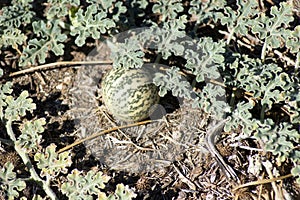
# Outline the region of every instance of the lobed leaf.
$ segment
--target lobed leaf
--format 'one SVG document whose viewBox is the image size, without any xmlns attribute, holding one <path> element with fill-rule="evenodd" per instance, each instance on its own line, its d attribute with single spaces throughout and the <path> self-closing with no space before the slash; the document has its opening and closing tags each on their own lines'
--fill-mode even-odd
<svg viewBox="0 0 300 200">
<path fill-rule="evenodd" d="M 59 154 L 55 152 L 56 146 L 55 144 L 52 144 L 46 148 L 45 153 L 36 153 L 34 157 L 34 159 L 37 163 L 37 167 L 42 170 L 41 171 L 40 175 L 43 177 L 47 176 L 53 177 L 51 178 L 58 176 L 59 173 L 66 173 L 68 172 L 67 167 L 69 167 L 72 163 L 71 156 L 70 152 L 64 152 Z"/>
<path fill-rule="evenodd" d="M 3 120 L 5 107 L 7 106 L 6 99 L 8 95 L 12 93 L 13 90 L 11 89 L 13 84 L 11 83 L 13 82 L 6 82 L 5 84 L 1 85 L 0 86 L 0 119 Z"/>
<path fill-rule="evenodd" d="M 4 48 L 11 46 L 15 49 L 19 48 L 18 47 L 18 45 L 20 45 L 24 44 L 27 38 L 27 37 L 23 32 L 22 34 L 21 30 L 14 28 L 10 28 L 12 29 L 5 29 L 3 34 L 1 35 L 0 42 L 0 48 L 2 47 L 6 47 Z"/>
<path fill-rule="evenodd" d="M 163 0 L 159 1 L 156 1 L 152 8 L 152 12 L 155 13 L 160 14 L 161 16 L 161 21 L 165 21 L 169 20 L 176 19 L 178 15 L 178 13 L 182 12 L 184 9 L 182 4 L 181 1 L 177 0 Z"/>
<path fill-rule="evenodd" d="M 166 69 L 166 73 L 159 72 L 155 73 L 154 82 L 157 86 L 161 86 L 159 88 L 159 94 L 160 96 L 164 96 L 167 92 L 167 91 L 171 91 L 174 96 L 186 98 L 191 99 L 192 89 L 191 85 L 189 83 L 183 76 L 179 75 L 179 68 L 174 66 L 169 69 Z"/>
<path fill-rule="evenodd" d="M 289 50 L 290 48 L 291 53 L 297 53 L 297 57 L 299 58 L 300 45 L 299 46 L 300 40 L 300 25 L 299 25 L 294 28 L 295 29 L 291 31 L 289 30 L 284 30 L 288 32 L 287 33 L 282 35 L 283 36 L 285 41 L 286 41 L 286 46 Z M 298 65 L 299 67 L 299 64 Z"/>
<path fill-rule="evenodd" d="M 240 135 L 240 138 L 247 138 L 251 136 L 258 129 L 259 125 L 257 120 L 253 118 L 251 113 L 250 110 L 254 107 L 254 103 L 255 102 L 251 101 L 247 103 L 245 102 L 238 102 L 235 108 L 232 112 L 232 116 L 230 117 L 230 121 L 228 121 L 225 125 L 224 130 L 227 132 L 231 130 L 242 129 L 242 135 Z"/>
<path fill-rule="evenodd" d="M 13 172 L 14 167 L 12 163 L 6 163 L 2 169 L 0 169 L 0 191 L 2 191 L 7 199 L 12 200 L 17 197 L 19 197 L 19 195 L 18 191 L 22 191 L 26 187 L 26 183 L 24 181 L 17 177 L 15 172 Z"/>
<path fill-rule="evenodd" d="M 46 123 L 45 119 L 43 118 L 42 118 L 32 121 L 25 122 L 22 126 L 21 130 L 21 134 L 17 139 L 16 144 L 21 146 L 27 153 L 29 153 L 33 151 L 36 151 L 39 146 L 40 142 L 41 144 L 42 135 L 39 135 L 39 133 L 43 133 L 44 132 L 44 128 L 43 127 Z"/>
<path fill-rule="evenodd" d="M 22 1 L 12 1 L 12 3 L 10 6 L 6 6 L 1 9 L 0 22 L 0 26 L 2 29 L 7 28 L 11 29 L 12 28 L 18 28 L 22 25 L 26 25 L 30 23 L 31 23 L 32 19 L 35 15 L 34 11 L 29 10 L 33 7 L 30 3 L 34 0 L 24 0 Z"/>
<path fill-rule="evenodd" d="M 217 120 L 220 120 L 224 118 L 226 113 L 230 111 L 230 109 L 227 103 L 226 104 L 225 94 L 225 90 L 224 88 L 220 86 L 215 84 L 208 83 L 203 87 L 202 91 L 197 93 L 197 97 L 194 101 L 193 105 L 195 108 L 195 106 L 199 107 L 212 116 Z"/>
<path fill-rule="evenodd" d="M 110 41 L 108 41 L 108 45 L 111 51 L 111 53 L 110 58 L 114 61 L 113 63 L 113 67 L 123 67 L 127 69 L 130 68 L 141 68 L 144 63 L 143 58 L 145 54 L 144 53 L 141 49 L 139 43 L 139 42 L 136 37 L 132 37 L 130 38 L 126 38 L 123 44 L 118 42 L 113 43 Z"/>
<path fill-rule="evenodd" d="M 285 44 L 284 39 L 289 37 L 291 35 L 291 31 L 287 29 L 289 23 L 291 23 L 294 19 L 292 15 L 291 16 L 292 10 L 292 5 L 286 2 L 281 2 L 279 8 L 276 7 L 278 6 L 272 6 L 271 9 L 270 13 L 271 17 L 266 16 L 264 13 L 259 16 L 254 22 L 256 22 L 251 26 L 253 33 L 254 33 L 258 34 L 259 38 L 264 41 L 261 58 L 264 59 L 267 49 L 268 45 L 269 46 L 273 48 L 277 48 L 281 47 L 281 44 Z"/>
<path fill-rule="evenodd" d="M 184 56 L 184 57 L 187 61 L 185 65 L 186 68 L 192 71 L 193 74 L 196 75 L 196 81 L 198 82 L 202 82 L 206 80 L 207 79 L 216 79 L 220 78 L 220 74 L 219 69 L 223 64 L 224 62 L 224 58 L 223 54 L 225 51 L 225 43 L 223 42 L 213 42 L 211 38 L 202 38 L 197 44 L 197 48 L 196 50 L 190 49 L 186 49 Z"/>
<path fill-rule="evenodd" d="M 260 60 L 251 59 L 247 57 L 242 57 L 241 59 L 237 59 L 234 63 L 231 64 L 230 68 L 235 69 L 235 74 L 234 86 L 241 88 L 248 92 L 252 93 L 254 98 L 261 98 L 261 106 L 266 106 L 267 109 L 271 109 L 273 104 L 283 102 L 289 99 L 289 94 L 292 89 L 293 91 L 295 86 L 289 77 L 289 75 L 282 71 L 282 69 L 277 65 L 273 63 L 269 64 L 262 64 Z"/>
<path fill-rule="evenodd" d="M 36 105 L 34 104 L 32 99 L 27 97 L 29 96 L 28 91 L 23 91 L 17 99 L 15 99 L 11 96 L 7 96 L 5 100 L 5 102 L 7 106 L 5 110 L 5 114 L 4 116 L 7 120 L 14 121 L 19 120 L 21 116 L 22 117 L 26 115 L 26 111 L 28 111 L 32 112 L 36 107 Z"/>
<path fill-rule="evenodd" d="M 224 8 L 225 14 L 224 16 L 220 17 L 221 24 L 226 25 L 230 33 L 228 34 L 230 35 L 227 40 L 228 44 L 234 34 L 247 35 L 249 31 L 251 26 L 255 20 L 256 19 L 252 19 L 258 15 L 258 3 L 255 1 L 250 1 L 238 0 L 237 3 L 237 9 L 234 11 L 231 7 L 227 6 Z"/>
<path fill-rule="evenodd" d="M 300 182 L 300 164 L 296 165 L 291 171 L 292 175 L 298 179 L 296 180 L 299 185 Z"/>
<path fill-rule="evenodd" d="M 136 197 L 137 196 L 132 190 L 131 191 L 127 185 L 125 186 L 122 184 L 118 184 L 116 188 L 115 193 L 110 195 L 107 199 L 108 200 L 131 200 L 131 199 Z"/>
<path fill-rule="evenodd" d="M 196 18 L 198 24 L 199 23 L 206 22 L 210 20 L 211 19 L 216 22 L 217 22 L 218 19 L 222 19 L 224 16 L 225 15 L 221 12 L 217 12 L 222 9 L 227 5 L 225 4 L 227 4 L 225 0 L 209 0 L 205 1 L 201 0 L 193 0 L 191 1 L 190 2 L 190 7 L 188 11 L 188 13 L 192 15 L 193 18 Z"/>
<path fill-rule="evenodd" d="M 46 12 L 46 16 L 48 20 L 59 18 L 61 18 L 69 14 L 69 8 L 73 6 L 75 7 L 80 5 L 80 0 L 71 0 L 73 1 L 65 0 L 48 0 L 49 8 L 50 9 Z"/>
<path fill-rule="evenodd" d="M 67 195 L 69 199 L 80 200 L 92 200 L 94 195 L 102 194 L 101 196 L 105 195 L 99 190 L 105 188 L 105 184 L 109 181 L 110 177 L 94 169 L 87 172 L 86 176 L 81 172 L 76 169 L 74 169 L 67 177 L 68 180 L 62 184 L 60 188 L 62 192 L 62 193 Z"/>
<path fill-rule="evenodd" d="M 32 26 L 34 31 L 37 36 L 41 37 L 43 38 L 39 40 L 35 38 L 28 41 L 28 45 L 27 46 L 24 50 L 22 56 L 21 56 L 19 65 L 22 66 L 30 65 L 34 65 L 38 63 L 45 63 L 45 60 L 48 55 L 49 52 L 53 52 L 56 55 L 63 55 L 64 51 L 64 44 L 61 43 L 67 39 L 67 35 L 63 33 L 59 25 L 59 21 L 57 20 L 53 22 L 48 21 L 47 24 L 43 21 L 39 21 L 33 22 Z"/>
<path fill-rule="evenodd" d="M 300 152 L 299 150 L 295 150 L 297 148 L 293 145 L 295 144 L 299 144 L 300 142 L 300 133 L 296 130 L 292 128 L 292 125 L 285 122 L 283 122 L 271 129 L 258 129 L 258 131 L 253 135 L 258 139 L 265 143 L 265 150 L 270 152 L 277 157 L 278 162 L 281 163 L 292 157 L 291 154 L 293 153 L 299 156 L 296 161 L 299 161 L 300 161 Z M 267 125 L 267 123 L 264 123 L 260 125 Z M 295 162 L 296 160 L 295 156 L 294 156 Z M 292 151 L 294 150 L 296 151 L 297 152 Z"/>
<path fill-rule="evenodd" d="M 141 9 L 146 9 L 146 8 L 149 4 L 150 3 L 146 0 L 132 0 L 131 2 L 131 6 L 134 7 L 135 7 L 135 5 Z"/>
<path fill-rule="evenodd" d="M 105 34 L 110 28 L 115 27 L 115 22 L 111 19 L 107 18 L 107 13 L 103 10 L 99 10 L 95 4 L 91 4 L 93 5 L 88 6 L 86 11 L 85 12 L 80 8 L 76 14 L 75 12 L 75 16 L 71 18 L 71 20 L 72 24 L 70 28 L 71 32 L 69 33 L 73 36 L 77 36 L 75 42 L 78 46 L 83 46 L 83 45 L 88 37 L 92 37 L 94 39 L 99 39 L 101 35 L 101 34 Z"/>
</svg>

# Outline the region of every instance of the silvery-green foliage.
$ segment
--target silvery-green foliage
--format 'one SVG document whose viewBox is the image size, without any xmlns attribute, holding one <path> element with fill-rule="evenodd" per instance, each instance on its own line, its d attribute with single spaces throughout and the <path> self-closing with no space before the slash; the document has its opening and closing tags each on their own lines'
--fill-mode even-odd
<svg viewBox="0 0 300 200">
<path fill-rule="evenodd" d="M 291 171 L 292 175 L 295 177 L 297 177 L 297 183 L 299 183 L 300 181 L 300 175 L 299 177 L 300 171 L 300 164 L 298 164 L 297 166 L 296 164 L 296 168 L 295 166 Z M 300 155 L 298 156 L 299 158 L 300 156 Z"/>
<path fill-rule="evenodd" d="M 223 25 L 227 25 L 227 27 L 230 33 L 230 35 L 227 40 L 227 42 L 229 42 L 234 34 L 236 34 L 247 35 L 251 26 L 252 22 L 252 20 L 258 13 L 258 6 L 257 2 L 253 1 L 249 1 L 239 0 L 236 2 L 237 8 L 238 9 L 234 10 L 231 7 L 227 6 L 223 9 L 225 10 L 224 15 L 222 13 L 219 17 L 220 20 Z"/>
<path fill-rule="evenodd" d="M 297 57 L 299 62 L 300 54 L 299 55 L 300 48 L 300 44 L 299 46 L 300 40 L 300 25 L 297 25 L 292 31 L 288 30 L 284 30 L 289 33 L 287 34 L 282 35 L 286 41 L 286 45 L 290 50 L 293 53 L 297 53 Z"/>
<path fill-rule="evenodd" d="M 16 49 L 18 46 L 22 44 L 26 41 L 27 37 L 24 32 L 23 32 L 18 28 L 22 25 L 25 26 L 31 23 L 32 19 L 33 18 L 35 14 L 34 12 L 30 10 L 32 7 L 31 2 L 33 1 L 31 0 L 18 1 L 14 0 L 10 6 L 3 7 L 0 12 L 1 12 L 0 17 L 0 48 L 5 48 L 11 46 Z"/>
<path fill-rule="evenodd" d="M 75 43 L 79 46 L 83 46 L 83 45 L 88 37 L 91 37 L 95 39 L 100 39 L 101 34 L 106 33 L 108 29 L 109 29 L 115 26 L 115 22 L 111 19 L 107 18 L 107 14 L 105 10 L 98 10 L 96 4 L 91 4 L 93 5 L 88 6 L 85 12 L 82 8 L 77 9 L 79 10 L 73 15 L 75 16 L 71 16 L 71 20 L 72 24 L 70 28 L 70 33 L 72 36 L 76 36 L 76 38 Z"/>
<path fill-rule="evenodd" d="M 58 176 L 59 173 L 66 173 L 68 172 L 67 167 L 69 167 L 72 163 L 71 156 L 70 152 L 67 151 L 59 154 L 56 152 L 56 146 L 55 144 L 51 144 L 51 145 L 47 147 L 43 153 L 37 153 L 35 154 L 34 159 L 37 163 L 37 167 L 42 170 L 40 174 L 42 178 L 46 176 L 54 178 L 54 177 Z"/>
<path fill-rule="evenodd" d="M 225 51 L 225 43 L 221 41 L 219 42 L 215 42 L 210 38 L 201 38 L 197 44 L 195 49 L 191 49 L 187 48 L 185 51 L 184 57 L 187 61 L 185 65 L 185 67 L 191 71 L 196 77 L 196 81 L 198 82 L 202 82 L 206 80 L 207 79 L 215 79 L 220 78 L 220 73 L 219 68 L 223 66 L 224 62 L 224 58 L 223 54 Z"/>
<path fill-rule="evenodd" d="M 297 149 L 295 145 L 300 143 L 300 136 L 299 132 L 292 127 L 292 125 L 285 122 L 283 122 L 271 129 L 269 128 L 265 129 L 265 128 L 260 127 L 254 135 L 255 137 L 259 139 L 265 144 L 265 148 L 266 150 L 272 152 L 275 156 L 276 154 L 278 162 L 282 163 L 283 162 L 287 160 L 285 159 L 291 158 L 296 162 L 300 163 L 300 157 L 295 157 L 294 155 L 300 155 L 299 152 L 300 153 Z M 269 127 L 269 123 L 260 124 L 262 125 L 267 126 Z"/>
<path fill-rule="evenodd" d="M 218 18 L 221 18 L 220 14 L 221 15 L 223 16 L 221 12 L 217 12 L 219 11 L 225 7 L 226 3 L 226 1 L 224 0 L 212 0 L 208 1 L 198 0 L 191 0 L 190 3 L 189 14 L 193 15 L 193 17 L 196 17 L 197 21 L 197 23 L 200 23 L 205 22 L 211 19 L 215 20 L 216 22 Z"/>
<path fill-rule="evenodd" d="M 37 63 L 45 63 L 46 58 L 49 54 L 50 51 L 57 55 L 63 55 L 64 51 L 64 46 L 63 42 L 67 39 L 67 35 L 63 34 L 58 20 L 52 22 L 48 21 L 46 24 L 44 21 L 37 21 L 32 23 L 34 33 L 42 39 L 37 39 L 35 38 L 28 41 L 28 45 L 24 50 L 22 56 L 21 56 L 19 65 L 22 66 L 30 65 L 34 65 Z"/>
<path fill-rule="evenodd" d="M 80 5 L 80 0 L 74 0 L 70 1 L 66 0 L 48 0 L 47 3 L 49 6 L 49 11 L 48 9 L 46 18 L 50 20 L 50 19 L 59 18 L 66 16 L 69 14 L 69 8 L 70 6 L 74 6 L 75 7 Z"/>
<path fill-rule="evenodd" d="M 116 187 L 115 193 L 114 194 L 110 194 L 107 198 L 107 199 L 108 200 L 131 200 L 131 199 L 136 197 L 137 195 L 134 193 L 133 192 L 127 185 L 125 186 L 122 184 L 118 184 Z M 104 198 L 102 199 L 106 199 L 106 198 Z"/>
<path fill-rule="evenodd" d="M 230 112 L 230 109 L 225 99 L 225 88 L 221 87 L 218 85 L 210 83 L 207 83 L 200 92 L 197 93 L 197 97 L 198 98 L 194 99 L 193 106 L 196 107 L 200 107 L 207 113 L 208 113 L 214 117 L 214 119 L 220 120 L 224 118 L 226 113 Z"/>
<path fill-rule="evenodd" d="M 172 20 L 177 18 L 178 14 L 179 13 L 183 11 L 184 9 L 182 4 L 181 1 L 177 0 L 163 0 L 159 1 L 156 1 L 153 7 L 152 8 L 153 13 L 157 13 L 160 14 L 161 17 L 161 21 Z"/>
<path fill-rule="evenodd" d="M 250 110 L 254 107 L 254 103 L 255 102 L 251 101 L 247 103 L 245 102 L 240 102 L 236 105 L 234 110 L 232 111 L 232 115 L 229 122 L 227 122 L 224 128 L 225 131 L 235 130 L 239 128 L 241 128 L 243 130 L 243 134 L 238 137 L 243 138 L 247 138 L 251 136 L 256 129 L 257 131 L 258 127 L 257 120 L 255 119 L 253 119 L 252 114 L 251 115 Z"/>
<path fill-rule="evenodd" d="M 27 98 L 29 97 L 28 91 L 23 91 L 16 99 L 12 96 L 6 96 L 5 103 L 6 107 L 4 113 L 4 118 L 10 121 L 15 121 L 21 119 L 19 118 L 25 116 L 27 111 L 33 111 L 36 107 L 31 98 Z"/>
<path fill-rule="evenodd" d="M 129 187 L 122 184 L 118 184 L 114 193 L 113 193 L 108 196 L 103 192 L 101 190 L 105 188 L 105 184 L 110 180 L 110 177 L 104 174 L 96 169 L 92 169 L 85 174 L 81 171 L 74 169 L 67 177 L 67 181 L 62 184 L 60 188 L 62 193 L 67 195 L 69 199 L 80 200 L 90 200 L 94 199 L 93 195 L 98 197 L 98 199 L 105 200 L 130 200 L 137 196 Z"/>
<path fill-rule="evenodd" d="M 88 3 L 100 6 L 101 7 L 106 10 L 114 5 L 114 3 L 118 0 L 104 0 L 106 1 L 98 0 L 87 0 Z"/>
<path fill-rule="evenodd" d="M 140 46 L 139 42 L 136 37 L 131 37 L 133 38 L 126 38 L 124 42 L 125 43 L 119 42 L 112 42 L 108 41 L 108 46 L 110 47 L 111 53 L 111 59 L 114 60 L 113 65 L 114 68 L 123 67 L 127 69 L 130 68 L 141 68 L 144 63 L 143 58 L 145 54 L 144 53 L 141 49 Z"/>
<path fill-rule="evenodd" d="M 21 146 L 27 153 L 36 152 L 38 148 L 40 143 L 41 143 L 42 137 L 41 133 L 45 132 L 44 131 L 44 127 L 43 127 L 46 123 L 46 122 L 44 118 L 42 118 L 32 121 L 25 122 L 21 127 L 21 134 L 17 139 L 16 144 Z"/>
<path fill-rule="evenodd" d="M 261 99 L 261 105 L 265 106 L 269 109 L 271 109 L 273 104 L 283 102 L 289 98 L 289 92 L 292 88 L 293 84 L 287 73 L 283 72 L 279 66 L 274 63 L 268 64 L 264 64 L 259 60 L 251 59 L 247 57 L 242 58 L 237 60 L 231 64 L 230 68 L 235 70 L 235 74 L 234 85 L 247 91 L 253 93 L 253 97 Z"/>
<path fill-rule="evenodd" d="M 292 5 L 288 3 L 284 2 L 283 1 L 278 9 L 275 5 L 272 7 L 270 12 L 271 16 L 271 17 L 266 16 L 265 13 L 261 13 L 257 19 L 256 17 L 252 26 L 252 31 L 257 34 L 258 34 L 259 38 L 263 41 L 263 48 L 261 56 L 264 60 L 267 49 L 268 45 L 269 46 L 273 48 L 279 48 L 283 44 L 284 38 L 288 38 L 291 34 L 291 31 L 287 29 L 289 25 L 294 19 L 292 15 Z"/>
<path fill-rule="evenodd" d="M 27 178 L 24 179 L 18 178 L 15 172 L 13 172 L 14 167 L 12 163 L 7 162 L 0 170 L 0 194 L 3 195 L 9 199 L 14 199 L 19 196 L 19 191 L 25 190 L 26 184 L 26 180 L 36 181 L 45 192 L 50 199 L 57 199 L 53 191 L 50 187 L 52 183 L 59 175 L 68 173 L 68 168 L 72 163 L 70 151 L 59 153 L 56 152 L 56 145 L 52 144 L 44 149 L 42 149 L 40 144 L 42 139 L 41 135 L 44 131 L 44 126 L 47 122 L 43 118 L 30 121 L 24 122 L 18 127 L 21 133 L 18 137 L 14 132 L 12 126 L 15 121 L 19 121 L 28 111 L 32 112 L 35 108 L 35 106 L 27 91 L 23 91 L 18 97 L 14 97 L 11 95 L 12 91 L 12 85 L 11 81 L 1 85 L 0 92 L 1 121 L 5 124 L 7 133 L 14 145 L 16 151 L 26 166 L 29 174 L 23 174 L 21 175 Z M 100 172 L 94 173 L 91 171 L 84 177 L 77 176 L 73 174 L 69 174 L 70 182 L 63 182 L 61 187 L 71 184 L 73 175 L 74 181 L 79 181 L 81 185 L 85 181 L 90 186 L 94 186 L 81 191 L 88 192 L 88 196 L 84 195 L 80 195 L 81 199 L 92 199 L 92 194 L 107 195 L 97 190 L 99 186 L 102 190 L 109 179 L 109 178 Z M 126 186 L 119 186 L 114 194 L 110 195 L 107 199 L 116 199 L 120 198 L 127 199 L 131 199 L 136 195 Z M 29 154 L 34 154 L 34 159 L 36 162 L 36 167 L 32 164 Z M 43 199 L 40 195 L 35 196 L 31 199 Z M 64 193 L 68 195 L 69 199 L 74 199 L 70 193 L 66 192 Z M 40 169 L 40 176 L 36 173 L 36 168 Z M 78 191 L 77 186 L 72 188 Z M 21 199 L 26 199 L 25 197 L 21 197 Z M 71 188 L 67 187 L 66 191 Z M 46 181 L 41 178 L 44 177 Z"/>
<path fill-rule="evenodd" d="M 17 178 L 16 174 L 17 173 L 13 172 L 14 167 L 13 164 L 8 162 L 1 168 L 0 169 L 0 191 L 4 192 L 6 198 L 10 200 L 12 200 L 17 197 L 19 197 L 19 195 L 18 191 L 22 191 L 26 186 L 26 183 L 21 179 Z"/>
<path fill-rule="evenodd" d="M 6 100 L 8 95 L 12 93 L 12 88 L 11 88 L 13 84 L 11 83 L 13 82 L 6 82 L 5 84 L 1 85 L 0 86 L 0 119 L 3 120 L 4 114 L 4 110 L 7 105 Z"/>
<path fill-rule="evenodd" d="M 21 45 L 26 41 L 27 37 L 22 31 L 16 28 L 13 28 L 9 29 L 4 29 L 4 31 L 2 35 L 1 34 L 0 43 L 0 48 L 3 47 L 5 48 L 11 46 L 16 49 L 17 49 L 18 45 Z"/>
<path fill-rule="evenodd" d="M 33 6 L 31 4 L 33 0 L 24 0 L 20 1 L 16 0 L 13 0 L 10 6 L 3 7 L 1 10 L 0 21 L 0 26 L 2 30 L 7 28 L 9 29 L 13 28 L 17 28 L 21 25 L 26 25 L 30 23 L 35 14 L 34 12 L 30 10 Z"/>
<path fill-rule="evenodd" d="M 188 38 L 184 30 L 186 26 L 187 20 L 187 16 L 180 16 L 179 18 L 163 23 L 162 27 L 158 26 L 159 25 L 154 25 L 146 29 L 146 28 L 139 34 L 136 36 L 141 43 L 144 48 L 155 49 L 156 53 L 160 55 L 164 59 L 168 59 L 171 55 L 182 56 L 183 58 L 186 42 L 192 39 Z"/>
<path fill-rule="evenodd" d="M 137 5 L 141 10 L 146 8 L 149 3 L 147 0 L 132 0 L 131 2 L 131 6 L 135 7 L 133 6 Z"/>
<path fill-rule="evenodd" d="M 110 0 L 103 1 L 89 0 L 83 6 L 82 1 L 50 0 L 44 2 L 48 10 L 43 11 L 44 19 L 38 18 L 34 11 L 33 0 L 12 0 L 9 5 L 1 8 L 0 23 L 0 49 L 13 47 L 20 55 L 18 65 L 22 66 L 43 64 L 51 54 L 58 56 L 65 54 L 67 38 L 74 41 L 76 46 L 83 46 L 88 38 L 100 39 L 103 35 L 108 36 L 112 33 L 124 32 L 122 25 L 128 22 L 137 23 L 136 19 L 130 19 L 135 11 L 139 17 L 144 16 L 141 22 L 150 26 L 147 31 L 137 32 L 136 38 L 118 40 L 111 45 L 114 67 L 143 67 L 147 49 L 156 57 L 156 62 L 167 60 L 177 55 L 185 60 L 181 66 L 174 66 L 156 74 L 155 83 L 160 86 L 160 94 L 164 95 L 168 90 L 178 96 L 193 99 L 194 104 L 214 116 L 229 111 L 228 106 L 222 98 L 225 89 L 209 82 L 225 78 L 226 90 L 239 89 L 252 95 L 231 98 L 230 120 L 225 127 L 225 131 L 242 130 L 238 139 L 253 138 L 261 141 L 265 150 L 272 153 L 279 163 L 289 160 L 294 164 L 292 173 L 300 184 L 300 171 L 299 130 L 300 110 L 299 79 L 300 51 L 300 25 L 296 26 L 298 18 L 294 18 L 292 4 L 285 2 L 275 5 L 266 11 L 260 9 L 257 1 L 192 0 L 188 1 L 167 0 L 150 2 L 145 0 L 124 1 Z M 28 164 L 31 160 L 28 153 L 34 154 L 36 163 L 28 170 L 34 180 L 42 184 L 47 194 L 52 179 L 67 171 L 67 167 L 71 164 L 69 152 L 58 154 L 54 145 L 41 149 L 41 135 L 45 121 L 41 119 L 25 122 L 19 122 L 27 112 L 32 112 L 35 106 L 27 91 L 23 91 L 17 98 L 12 96 L 12 83 L 7 82 L 0 85 L 0 119 L 5 124 L 9 135 L 24 162 Z M 106 199 L 131 198 L 135 196 L 125 185 L 118 185 L 115 193 L 109 196 L 100 191 L 109 179 L 99 172 L 89 172 L 85 174 L 74 169 L 69 175 L 67 182 L 62 182 L 60 190 L 70 198 L 91 198 L 92 194 Z M 0 171 L 1 188 L 7 196 L 18 197 L 18 191 L 25 187 L 25 180 L 18 179 L 11 164 L 7 164 Z M 201 93 L 192 92 L 187 81 L 181 74 L 181 70 L 195 76 L 195 82 L 202 83 Z M 282 105 L 290 120 L 283 119 L 277 120 L 266 115 L 276 105 Z M 201 38 L 189 38 L 188 33 L 198 33 L 202 27 L 213 29 L 213 34 L 200 33 Z M 14 135 L 12 126 L 17 120 L 20 124 L 21 135 Z M 255 57 L 253 49 L 260 51 L 261 60 L 242 55 L 242 53 Z M 35 167 L 41 170 L 40 176 L 47 178 L 47 184 L 35 175 Z M 248 52 L 240 48 L 241 42 L 251 47 Z M 146 16 L 147 8 L 152 10 L 156 16 Z M 79 190 L 80 186 L 74 183 L 85 184 L 87 190 Z M 252 116 L 254 109 L 260 113 Z M 285 51 L 280 55 L 274 51 Z M 137 28 L 141 24 L 134 24 Z M 214 33 L 221 34 L 215 37 Z M 218 30 L 222 24 L 222 30 Z M 78 192 L 83 192 L 77 196 Z"/>
<path fill-rule="evenodd" d="M 69 199 L 80 200 L 90 200 L 94 199 L 92 195 L 97 195 L 101 193 L 102 193 L 100 189 L 104 189 L 106 183 L 109 181 L 110 177 L 94 169 L 88 171 L 86 175 L 82 172 L 75 169 L 67 176 L 67 182 L 66 182 L 61 185 L 61 189 L 62 193 L 68 195 Z"/>
<path fill-rule="evenodd" d="M 163 73 L 158 71 L 155 75 L 154 80 L 153 80 L 156 85 L 160 86 L 159 89 L 159 95 L 162 96 L 166 95 L 168 91 L 172 91 L 172 95 L 179 97 L 186 98 L 190 99 L 192 96 L 192 89 L 190 83 L 182 76 L 178 76 L 179 71 L 178 67 L 173 66 L 169 69 L 165 69 L 167 70 Z"/>
</svg>

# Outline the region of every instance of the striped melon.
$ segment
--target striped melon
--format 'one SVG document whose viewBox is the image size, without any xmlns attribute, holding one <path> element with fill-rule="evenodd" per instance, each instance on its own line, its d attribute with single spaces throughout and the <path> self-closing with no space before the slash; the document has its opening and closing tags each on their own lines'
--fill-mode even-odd
<svg viewBox="0 0 300 200">
<path fill-rule="evenodd" d="M 153 83 L 153 74 L 147 67 L 143 67 L 138 69 L 134 69 L 114 68 L 107 73 L 103 79 L 101 84 L 102 90 L 102 99 L 105 105 L 112 115 L 118 119 L 123 121 L 130 122 L 135 122 L 140 121 L 148 117 L 154 109 L 153 106 L 157 104 L 159 100 L 158 89 Z"/>
</svg>

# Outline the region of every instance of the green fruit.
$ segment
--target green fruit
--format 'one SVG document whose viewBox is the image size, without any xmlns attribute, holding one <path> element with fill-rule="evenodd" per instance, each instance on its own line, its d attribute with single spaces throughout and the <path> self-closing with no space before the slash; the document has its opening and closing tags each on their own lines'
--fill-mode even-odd
<svg viewBox="0 0 300 200">
<path fill-rule="evenodd" d="M 102 81 L 101 88 L 102 86 L 102 98 L 104 103 L 113 116 L 123 121 L 130 122 L 135 122 L 140 121 L 148 117 L 154 109 L 154 106 L 159 102 L 158 88 L 153 83 L 153 74 L 147 67 L 143 67 L 138 69 L 133 69 L 115 68 L 108 72 Z"/>
</svg>

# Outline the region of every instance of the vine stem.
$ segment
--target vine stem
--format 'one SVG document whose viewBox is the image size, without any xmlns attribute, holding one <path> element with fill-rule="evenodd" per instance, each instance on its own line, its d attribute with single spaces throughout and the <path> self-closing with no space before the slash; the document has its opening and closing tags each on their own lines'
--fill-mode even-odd
<svg viewBox="0 0 300 200">
<path fill-rule="evenodd" d="M 102 136 L 111 132 L 114 131 L 121 129 L 127 128 L 135 126 L 147 124 L 153 122 L 153 120 L 145 120 L 147 121 L 136 122 L 136 123 L 120 126 L 114 127 L 107 130 L 102 131 L 98 133 L 95 133 L 83 139 L 76 141 L 73 143 L 63 148 L 56 152 L 59 154 L 65 151 L 70 149 L 75 146 L 80 144 L 88 140 L 94 139 L 94 138 Z"/>
<path fill-rule="evenodd" d="M 31 73 L 39 70 L 43 70 L 50 69 L 67 65 L 85 65 L 83 64 L 90 65 L 111 65 L 113 61 L 107 60 L 103 61 L 63 61 L 51 63 L 46 64 L 37 66 L 34 66 L 9 74 L 9 77 L 12 77 L 27 73 Z"/>
<path fill-rule="evenodd" d="M 45 192 L 48 196 L 50 198 L 53 200 L 58 200 L 58 199 L 52 189 L 50 188 L 49 183 L 41 179 L 35 170 L 32 164 L 28 155 L 21 146 L 17 144 L 17 140 L 14 133 L 12 129 L 12 121 L 10 120 L 9 119 L 6 123 L 6 129 L 8 134 L 10 138 L 14 143 L 14 148 L 21 158 L 24 164 L 25 164 L 29 171 L 32 179 L 34 180 L 41 185 Z"/>
</svg>

